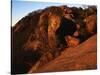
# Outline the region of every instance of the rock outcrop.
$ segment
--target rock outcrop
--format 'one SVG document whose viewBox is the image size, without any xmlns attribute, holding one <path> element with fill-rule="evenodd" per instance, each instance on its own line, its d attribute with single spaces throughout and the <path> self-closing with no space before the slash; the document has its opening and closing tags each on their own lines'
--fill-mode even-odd
<svg viewBox="0 0 100 75">
<path fill-rule="evenodd" d="M 83 20 L 85 19 L 79 19 L 82 18 L 81 14 L 79 11 L 80 9 L 77 8 L 77 16 L 72 7 L 62 6 L 56 7 L 57 6 L 52 6 L 41 10 L 35 11 L 30 13 L 26 16 L 21 19 L 13 28 L 12 26 L 12 58 L 11 62 L 12 62 L 11 68 L 11 72 L 12 74 L 27 73 L 33 66 L 34 68 L 34 70 L 32 69 L 32 72 L 38 71 L 37 72 L 42 72 L 42 70 L 40 71 L 41 68 L 50 62 L 54 60 L 54 62 L 59 59 L 60 62 L 59 56 L 63 56 L 62 55 L 61 53 L 65 50 L 66 50 L 65 54 L 68 52 L 68 53 L 73 55 L 74 57 L 74 52 L 73 47 L 79 46 L 81 47 L 76 48 L 77 50 L 75 53 L 79 56 L 82 55 L 78 52 L 82 52 L 79 50 L 81 49 L 84 51 L 82 48 L 86 46 L 87 47 L 87 42 L 90 47 L 91 44 L 88 42 L 91 42 L 92 41 L 86 42 L 85 45 L 79 45 L 82 43 L 90 37 L 95 34 L 97 32 L 93 33 L 95 28 L 96 28 L 96 18 L 92 17 L 90 22 L 90 19 L 90 18 L 85 18 L 87 19 L 85 23 Z M 80 68 L 77 68 L 77 70 L 81 68 L 81 69 L 87 69 L 87 67 L 85 67 L 85 68 L 78 65 Z M 87 55 L 82 57 L 83 59 L 87 58 L 91 58 Z M 78 64 L 78 60 L 80 60 L 80 56 L 79 58 L 77 56 L 77 60 L 74 61 Z M 93 56 L 95 58 L 92 60 L 95 60 L 96 56 L 96 52 Z M 96 44 L 96 40 L 95 40 L 93 46 L 93 48 Z M 68 62 L 72 61 L 69 58 L 68 57 Z M 50 70 L 43 68 L 44 71 Z M 83 10 L 81 11 L 83 12 L 82 14 L 86 12 Z M 70 70 L 74 70 L 72 67 L 71 69 L 67 69 Z M 76 21 L 78 20 L 80 23 L 80 24 Z M 87 23 L 87 20 L 89 20 L 89 23 Z M 69 67 L 71 66 L 75 64 L 71 64 Z M 69 48 L 67 52 L 67 50 L 66 48 Z M 90 33 L 91 33 L 91 35 L 87 34 Z M 52 67 L 52 72 L 53 70 L 53 68 Z M 93 22 L 91 24 L 91 21 Z M 94 40 L 96 38 L 92 39 Z M 68 65 L 68 63 L 65 64 Z M 56 70 L 54 70 L 54 71 L 58 71 Z M 82 20 L 82 24 L 81 22 Z M 92 61 L 91 59 L 90 61 Z M 94 63 L 92 64 L 94 65 Z M 92 67 L 94 68 L 96 67 Z M 64 70 L 63 68 L 62 70 Z M 65 70 L 67 70 L 66 68 Z M 76 18 L 77 17 L 79 18 Z M 90 55 L 91 57 L 91 54 Z M 39 68 L 39 71 L 38 70 Z"/>
<path fill-rule="evenodd" d="M 86 22 L 86 26 L 88 33 L 92 35 L 96 33 L 97 31 L 96 27 L 97 29 L 97 16 L 95 15 L 91 15 L 87 17 L 85 17 L 87 18 L 83 20 Z"/>
<path fill-rule="evenodd" d="M 81 70 L 87 70 L 96 69 L 97 67 L 97 57 L 96 59 L 97 53 L 97 44 L 96 39 L 97 41 L 97 35 L 95 35 L 93 36 L 87 40 L 83 43 L 77 46 L 78 47 L 70 48 L 66 48 L 59 57 L 52 61 L 47 64 L 43 65 L 43 66 L 36 70 L 33 69 L 34 67 L 28 72 L 30 73 L 34 73 L 49 72 L 53 72 L 66 71 Z"/>
</svg>

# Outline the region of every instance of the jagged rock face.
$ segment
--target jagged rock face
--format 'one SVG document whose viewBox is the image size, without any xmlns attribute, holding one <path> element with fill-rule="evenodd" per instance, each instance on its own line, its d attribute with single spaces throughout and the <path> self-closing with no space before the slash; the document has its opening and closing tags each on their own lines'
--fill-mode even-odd
<svg viewBox="0 0 100 75">
<path fill-rule="evenodd" d="M 60 55 L 60 53 L 65 49 L 63 48 L 70 47 L 74 47 L 80 44 L 81 41 L 80 38 L 77 38 L 81 35 L 78 32 L 79 29 L 80 31 L 80 25 L 77 25 L 73 20 L 73 15 L 71 9 L 67 7 L 56 7 L 52 6 L 54 7 L 50 7 L 38 12 L 32 13 L 31 13 L 25 17 L 20 20 L 12 29 L 12 73 L 24 73 L 28 72 L 28 71 L 34 64 L 34 70 L 35 70 L 41 66 L 47 63 L 55 58 Z M 83 39 L 83 36 L 82 37 Z"/>
<path fill-rule="evenodd" d="M 42 43 L 41 49 L 42 48 L 45 52 L 47 48 L 47 50 L 48 50 L 52 49 L 52 51 L 54 51 L 53 49 L 56 49 L 57 49 L 59 44 L 62 42 L 63 45 L 65 41 L 64 37 L 67 35 L 72 35 L 76 30 L 76 24 L 72 21 L 68 19 L 63 17 L 63 11 L 59 8 L 56 7 L 54 11 L 54 8 L 50 10 L 49 9 L 49 13 L 48 11 L 43 12 L 40 16 L 39 23 L 38 22 L 38 27 L 36 29 L 35 34 L 36 34 L 35 38 L 31 43 L 33 44 L 33 42 L 35 45 L 35 42 L 34 42 L 33 41 L 36 40 L 37 40 L 41 43 Z M 59 10 L 59 14 L 58 12 Z"/>
<path fill-rule="evenodd" d="M 12 72 L 17 73 L 21 73 L 25 72 L 29 69 L 30 65 L 31 65 L 35 64 L 40 58 L 43 54 L 43 57 L 40 59 L 43 59 L 45 55 L 45 53 L 50 52 L 46 55 L 50 54 L 49 55 L 53 56 L 53 58 L 59 55 L 60 50 L 62 50 L 63 46 L 65 43 L 66 42 L 64 37 L 66 36 L 64 35 L 71 35 L 75 32 L 76 28 L 76 26 L 74 22 L 68 19 L 64 18 L 64 16 L 63 12 L 64 12 L 61 8 L 57 7 L 51 7 L 39 13 L 31 14 L 25 17 L 16 24 L 14 28 L 13 26 L 12 32 L 13 36 L 12 35 L 13 41 L 12 40 L 13 45 L 12 50 L 12 64 L 13 64 L 12 68 Z M 52 57 L 49 56 L 51 60 Z M 61 43 L 62 47 L 60 45 Z M 64 31 L 63 29 L 64 27 Z M 27 65 L 28 63 L 29 65 Z M 25 69 L 26 67 L 26 71 Z M 60 37 L 61 36 L 63 37 Z"/>
<path fill-rule="evenodd" d="M 91 15 L 89 16 L 84 20 L 86 23 L 86 28 L 89 34 L 90 33 L 92 35 L 96 33 L 97 31 L 96 32 L 97 28 L 97 16 L 95 15 Z"/>
</svg>

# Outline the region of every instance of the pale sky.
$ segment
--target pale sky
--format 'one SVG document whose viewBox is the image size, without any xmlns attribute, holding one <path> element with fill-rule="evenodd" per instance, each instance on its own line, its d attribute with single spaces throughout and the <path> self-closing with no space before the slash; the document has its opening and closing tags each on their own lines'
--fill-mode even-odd
<svg viewBox="0 0 100 75">
<path fill-rule="evenodd" d="M 42 9 L 43 9 L 50 6 L 57 6 L 66 5 L 70 7 L 74 6 L 77 7 L 88 7 L 85 5 L 81 5 L 77 4 L 79 5 L 75 4 L 72 4 L 60 3 L 44 2 L 40 2 L 30 1 L 21 1 L 13 0 L 12 3 L 12 26 L 14 26 L 18 21 L 29 13 L 35 10 Z"/>
</svg>

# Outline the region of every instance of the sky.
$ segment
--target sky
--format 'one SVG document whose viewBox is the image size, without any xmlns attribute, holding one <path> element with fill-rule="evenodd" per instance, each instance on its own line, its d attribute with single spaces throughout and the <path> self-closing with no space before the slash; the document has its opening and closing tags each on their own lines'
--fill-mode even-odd
<svg viewBox="0 0 100 75">
<path fill-rule="evenodd" d="M 73 6 L 73 4 L 59 3 L 46 2 L 42 2 L 28 1 L 23 1 L 13 0 L 12 3 L 12 26 L 14 26 L 18 21 L 29 13 L 36 10 L 41 9 L 43 9 L 50 6 L 57 6 L 66 5 L 70 7 L 74 6 L 77 7 L 87 7 L 85 5 L 81 5 L 77 4 L 79 5 L 75 4 Z"/>
</svg>

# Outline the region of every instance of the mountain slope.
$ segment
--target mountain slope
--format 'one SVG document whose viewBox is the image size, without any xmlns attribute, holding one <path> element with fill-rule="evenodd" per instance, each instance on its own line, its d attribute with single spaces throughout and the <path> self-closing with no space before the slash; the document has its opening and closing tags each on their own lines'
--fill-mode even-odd
<svg viewBox="0 0 100 75">
<path fill-rule="evenodd" d="M 74 48 L 66 48 L 59 57 L 52 61 L 47 64 L 46 64 L 38 69 L 34 71 L 32 69 L 28 72 L 30 73 L 39 72 L 48 72 L 63 71 L 78 70 L 85 70 L 92 69 L 96 69 L 97 61 L 97 57 L 96 59 L 97 52 L 96 54 L 97 50 L 96 48 L 97 44 L 97 41 L 96 43 L 97 37 L 95 34 L 94 36 L 93 36 L 83 43 L 78 46 Z"/>
</svg>

